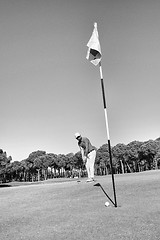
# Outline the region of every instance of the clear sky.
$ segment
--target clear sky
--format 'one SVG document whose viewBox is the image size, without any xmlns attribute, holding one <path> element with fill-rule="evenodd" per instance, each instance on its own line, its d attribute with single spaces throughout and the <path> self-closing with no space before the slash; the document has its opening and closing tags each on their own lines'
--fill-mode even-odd
<svg viewBox="0 0 160 240">
<path fill-rule="evenodd" d="M 30 153 L 37 150 L 43 150 L 49 153 L 75 153 L 79 150 L 74 136 L 74 132 L 79 132 L 90 139 L 93 145 L 99 147 L 107 142 L 107 138 L 101 89 L 99 69 L 86 60 L 87 49 L 86 45 L 93 31 L 93 24 L 97 21 L 102 53 L 102 65 L 106 96 L 111 145 L 115 146 L 118 142 L 127 144 L 134 140 L 144 141 L 158 138 L 160 134 L 160 38 L 160 0 L 50 0 L 0 0 L 0 103 L 0 148 L 7 152 L 7 156 L 11 155 L 14 161 L 26 159 Z"/>
</svg>

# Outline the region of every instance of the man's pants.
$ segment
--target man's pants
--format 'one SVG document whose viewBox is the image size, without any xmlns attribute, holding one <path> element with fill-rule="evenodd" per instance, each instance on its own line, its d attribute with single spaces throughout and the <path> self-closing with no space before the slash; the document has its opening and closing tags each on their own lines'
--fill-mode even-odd
<svg viewBox="0 0 160 240">
<path fill-rule="evenodd" d="M 94 166 L 96 155 L 96 151 L 94 150 L 90 152 L 87 156 L 86 169 L 88 174 L 88 178 L 94 178 Z"/>
</svg>

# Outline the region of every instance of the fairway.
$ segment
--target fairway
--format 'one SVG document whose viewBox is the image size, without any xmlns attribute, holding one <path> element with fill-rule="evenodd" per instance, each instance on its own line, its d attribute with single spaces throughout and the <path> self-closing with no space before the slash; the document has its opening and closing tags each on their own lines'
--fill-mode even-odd
<svg viewBox="0 0 160 240">
<path fill-rule="evenodd" d="M 115 240 L 149 240 L 160 239 L 160 171 L 157 170 L 131 174 L 115 175 L 116 193 L 118 206 L 116 209 L 111 202 L 109 207 L 105 207 L 105 202 L 109 201 L 99 186 L 95 188 L 94 183 L 86 183 L 84 178 L 80 183 L 72 180 L 56 182 L 52 180 L 45 181 L 40 184 L 33 184 L 22 186 L 0 188 L 0 240 L 39 240 L 43 239 L 50 240 L 75 240 L 79 239 L 84 240 L 102 239 Z M 112 188 L 111 175 L 108 176 L 96 177 L 97 181 L 101 184 L 109 196 L 113 199 L 113 193 Z"/>
</svg>

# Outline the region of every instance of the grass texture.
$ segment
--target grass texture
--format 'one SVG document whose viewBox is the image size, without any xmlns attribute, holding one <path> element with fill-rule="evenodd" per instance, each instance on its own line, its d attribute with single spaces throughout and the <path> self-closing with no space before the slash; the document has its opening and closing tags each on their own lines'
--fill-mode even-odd
<svg viewBox="0 0 160 240">
<path fill-rule="evenodd" d="M 65 179 L 57 180 L 58 179 L 49 180 L 36 184 L 0 188 L 0 239 L 5 240 L 39 240 L 43 239 L 50 240 L 99 240 L 103 239 L 112 240 L 153 240 L 160 239 L 160 171 L 157 170 L 131 174 L 115 175 L 116 193 L 118 206 L 116 209 L 110 201 L 109 207 L 105 207 L 105 202 L 109 201 L 100 187 L 95 187 L 93 183 L 86 183 L 84 178 L 79 184 L 76 180 Z M 110 197 L 114 200 L 113 193 L 111 175 L 96 178 L 96 183 L 100 183 Z"/>
</svg>

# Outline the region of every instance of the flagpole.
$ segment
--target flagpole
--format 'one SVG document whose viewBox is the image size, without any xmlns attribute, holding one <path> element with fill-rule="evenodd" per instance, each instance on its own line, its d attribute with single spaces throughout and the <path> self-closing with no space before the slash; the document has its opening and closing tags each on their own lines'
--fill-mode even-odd
<svg viewBox="0 0 160 240">
<path fill-rule="evenodd" d="M 116 195 L 114 178 L 113 169 L 112 159 L 111 148 L 109 133 L 108 120 L 107 116 L 106 103 L 104 86 L 103 79 L 102 69 L 101 62 L 101 58 L 102 54 L 101 53 L 101 49 L 100 45 L 98 32 L 97 28 L 97 24 L 95 21 L 94 26 L 94 28 L 90 39 L 87 44 L 88 50 L 86 58 L 92 63 L 96 66 L 99 64 L 100 74 L 101 80 L 102 94 L 103 98 L 104 110 L 106 126 L 108 142 L 108 146 L 109 152 L 111 169 L 112 177 L 113 191 L 114 193 L 115 207 L 117 207 Z"/>
<path fill-rule="evenodd" d="M 114 195 L 115 207 L 117 207 L 116 193 L 115 186 L 114 175 L 113 170 L 112 157 L 111 148 L 110 139 L 109 132 L 108 119 L 107 115 L 106 102 L 105 94 L 104 85 L 103 78 L 102 69 L 101 60 L 99 63 L 100 76 L 101 80 L 102 93 L 104 108 L 105 119 L 107 134 L 108 141 L 108 145 L 110 160 L 111 170 L 112 178 L 112 182 Z"/>
</svg>

